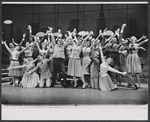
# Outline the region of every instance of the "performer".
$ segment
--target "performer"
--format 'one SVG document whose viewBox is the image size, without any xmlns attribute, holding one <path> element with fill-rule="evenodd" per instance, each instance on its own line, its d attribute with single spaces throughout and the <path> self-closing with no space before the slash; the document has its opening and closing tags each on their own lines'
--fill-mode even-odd
<svg viewBox="0 0 150 122">
<path fill-rule="evenodd" d="M 50 33 L 51 35 L 53 45 L 54 49 L 53 60 L 53 66 L 52 81 L 52 85 L 51 85 L 53 88 L 56 83 L 56 77 L 58 70 L 59 67 L 62 73 L 63 77 L 63 80 L 65 81 L 61 81 L 61 85 L 65 88 L 67 88 L 66 79 L 66 77 L 67 73 L 66 75 L 65 62 L 65 57 L 64 50 L 66 45 L 65 44 L 62 39 L 62 38 L 59 37 L 57 40 L 57 43 L 55 40 L 53 33 Z"/>
<path fill-rule="evenodd" d="M 107 71 L 109 71 L 124 75 L 127 73 L 125 72 L 121 72 L 109 66 L 110 62 L 111 64 L 112 59 L 110 58 L 105 59 L 103 55 L 103 53 L 101 45 L 99 47 L 101 55 L 101 58 L 102 62 L 100 66 L 100 71 L 99 82 L 99 86 L 102 92 L 103 91 L 110 91 L 116 89 L 117 87 L 118 86 L 114 85 L 110 77 L 107 73 Z"/>
<path fill-rule="evenodd" d="M 89 73 L 90 69 L 91 59 L 90 60 L 91 50 L 91 40 L 88 40 L 82 50 L 83 51 L 82 66 L 82 75 L 81 79 L 84 80 L 82 81 L 86 83 L 86 86 L 90 87 L 89 78 L 90 80 L 90 71 Z"/>
<path fill-rule="evenodd" d="M 73 42 L 72 52 L 69 59 L 68 66 L 68 71 L 67 73 L 68 75 L 73 77 L 74 81 L 75 85 L 74 83 L 74 87 L 77 87 L 77 78 L 81 78 L 82 74 L 82 69 L 80 55 L 82 49 L 86 42 L 86 41 L 89 37 L 89 36 L 93 34 L 93 32 L 90 32 L 90 33 L 83 41 L 79 40 L 77 40 L 76 36 L 74 36 L 75 40 Z M 86 88 L 86 84 L 84 79 L 82 79 L 83 84 L 82 88 Z"/>
<path fill-rule="evenodd" d="M 26 49 L 27 48 L 30 46 L 29 44 L 25 49 L 24 49 L 20 51 L 18 51 L 20 48 L 20 46 L 16 46 L 13 50 L 13 51 L 10 49 L 6 43 L 6 41 L 1 43 L 4 44 L 6 48 L 11 55 L 12 60 L 11 58 L 10 68 L 11 67 L 21 66 L 20 65 L 20 64 L 18 60 L 20 54 L 24 52 Z M 13 86 L 18 86 L 18 81 L 19 83 L 18 78 L 23 75 L 23 70 L 21 69 L 10 69 L 9 72 L 9 76 L 11 76 L 13 84 Z M 17 85 L 16 83 L 17 81 Z"/>
<path fill-rule="evenodd" d="M 90 58 L 92 62 L 90 67 L 90 71 L 91 83 L 91 88 L 94 89 L 99 89 L 99 79 L 100 65 L 100 49 L 97 47 L 99 47 L 98 44 L 94 43 L 96 44 L 92 44 L 91 49 L 91 54 Z"/>
<path fill-rule="evenodd" d="M 30 61 L 30 60 L 25 58 L 24 61 L 24 65 L 15 67 L 9 67 L 8 70 L 13 69 L 21 69 L 21 68 L 25 69 L 25 74 L 24 72 L 23 77 L 20 83 L 20 86 L 25 88 L 29 88 L 36 87 L 38 85 L 39 81 L 39 77 L 37 73 L 35 72 L 30 73 L 31 70 L 35 67 L 35 63 L 37 60 L 36 58 L 34 61 Z"/>
<path fill-rule="evenodd" d="M 52 56 L 50 56 L 48 60 L 46 57 L 46 53 L 42 53 L 44 54 L 38 56 L 38 63 L 36 67 L 29 72 L 27 73 L 31 74 L 37 70 L 39 69 L 40 71 L 40 78 L 39 87 L 42 87 L 40 88 L 44 87 L 45 82 L 46 82 L 46 86 L 47 88 L 51 87 L 51 80 L 52 74 L 48 65 L 48 62 L 52 61 Z"/>
<path fill-rule="evenodd" d="M 138 85 L 140 89 L 141 88 L 140 83 L 140 79 L 139 74 L 143 72 L 142 71 L 140 59 L 138 55 L 138 50 L 141 49 L 146 50 L 142 47 L 140 46 L 148 41 L 148 39 L 145 40 L 139 43 L 137 43 L 137 38 L 133 36 L 130 38 L 132 39 L 132 43 L 130 43 L 129 47 L 134 47 L 135 49 L 131 51 L 130 52 L 128 56 L 127 57 L 127 62 L 128 72 L 133 75 L 135 74 L 138 81 Z"/>
</svg>

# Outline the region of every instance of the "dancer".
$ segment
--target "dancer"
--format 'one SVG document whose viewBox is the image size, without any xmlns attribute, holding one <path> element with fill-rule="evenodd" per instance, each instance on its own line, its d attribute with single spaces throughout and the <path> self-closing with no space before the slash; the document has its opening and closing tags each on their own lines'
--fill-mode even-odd
<svg viewBox="0 0 150 122">
<path fill-rule="evenodd" d="M 22 68 L 25 69 L 25 74 L 24 72 L 23 77 L 20 83 L 20 86 L 25 88 L 29 88 L 36 87 L 38 85 L 39 81 L 39 77 L 37 73 L 35 72 L 31 72 L 33 73 L 29 72 L 34 68 L 35 68 L 35 62 L 38 60 L 36 59 L 32 61 L 31 61 L 28 59 L 24 59 L 24 65 L 15 67 L 9 67 L 8 70 L 13 69 L 18 69 Z"/>
<path fill-rule="evenodd" d="M 11 67 L 21 66 L 20 65 L 20 64 L 18 60 L 20 54 L 24 52 L 26 49 L 27 48 L 31 45 L 29 45 L 24 49 L 20 51 L 18 51 L 20 48 L 20 46 L 16 46 L 13 50 L 10 49 L 6 43 L 6 41 L 1 43 L 4 44 L 6 48 L 11 55 L 12 60 L 11 58 L 10 68 Z M 13 84 L 13 86 L 18 86 L 18 81 L 19 83 L 18 78 L 23 75 L 23 70 L 21 69 L 10 69 L 9 72 L 9 76 L 11 76 Z"/>
<path fill-rule="evenodd" d="M 44 87 L 45 82 L 46 83 L 46 87 L 48 88 L 51 87 L 51 80 L 52 74 L 48 65 L 48 62 L 52 61 L 52 56 L 50 56 L 48 60 L 46 57 L 46 53 L 41 54 L 43 55 L 39 55 L 37 59 L 38 59 L 38 63 L 36 67 L 29 72 L 27 73 L 31 74 L 37 70 L 39 69 L 40 71 L 40 78 L 39 87 L 42 87 L 40 88 Z"/>
<path fill-rule="evenodd" d="M 139 43 L 137 43 L 137 38 L 133 36 L 130 38 L 132 39 L 132 43 L 130 43 L 129 47 L 134 47 L 135 49 L 131 51 L 130 52 L 128 56 L 127 57 L 127 62 L 128 72 L 133 75 L 135 74 L 136 77 L 138 82 L 138 87 L 141 88 L 140 83 L 140 79 L 139 74 L 143 72 L 142 71 L 140 59 L 138 55 L 138 50 L 141 49 L 146 50 L 142 47 L 140 46 L 148 41 L 148 39 L 146 39 L 143 41 Z"/>
<path fill-rule="evenodd" d="M 100 71 L 99 82 L 99 86 L 102 92 L 103 91 L 110 91 L 116 89 L 117 87 L 118 86 L 114 85 L 110 77 L 107 73 L 107 71 L 109 71 L 114 72 L 119 74 L 124 75 L 127 73 L 125 72 L 121 72 L 109 66 L 110 62 L 111 64 L 112 59 L 110 57 L 106 59 L 104 58 L 102 49 L 101 44 L 99 47 L 101 55 L 101 58 L 102 62 L 100 66 Z"/>
<path fill-rule="evenodd" d="M 91 88 L 94 89 L 99 89 L 99 79 L 100 65 L 100 49 L 98 48 L 99 46 L 99 44 L 95 44 L 97 43 L 93 44 L 92 43 L 91 50 L 91 54 L 90 58 L 92 62 L 90 68 L 90 72 L 91 84 Z"/>
<path fill-rule="evenodd" d="M 81 78 L 82 74 L 80 73 L 82 73 L 82 69 L 80 55 L 81 51 L 87 40 L 93 33 L 92 30 L 89 35 L 82 41 L 81 40 L 77 40 L 76 36 L 74 34 L 74 40 L 72 41 L 73 43 L 72 52 L 69 59 L 68 66 L 68 71 L 67 73 L 68 75 L 73 77 L 75 85 L 74 83 L 74 87 L 77 87 L 77 78 Z M 86 88 L 86 85 L 85 80 L 82 79 L 83 84 L 82 88 Z"/>
<path fill-rule="evenodd" d="M 56 83 L 56 77 L 58 70 L 59 67 L 61 71 L 63 76 L 63 81 L 61 81 L 61 85 L 65 88 L 67 88 L 66 79 L 67 76 L 65 67 L 65 55 L 64 50 L 66 45 L 65 44 L 62 39 L 62 38 L 59 37 L 57 40 L 57 43 L 55 40 L 53 33 L 49 33 L 51 34 L 52 43 L 54 48 L 53 61 L 53 68 L 52 81 L 52 85 L 51 85 L 53 88 Z"/>
<path fill-rule="evenodd" d="M 89 85 L 88 80 L 90 77 L 90 71 L 89 73 L 90 69 L 91 59 L 90 60 L 91 50 L 91 40 L 88 40 L 82 50 L 83 51 L 82 66 L 82 73 L 81 71 L 82 75 L 82 78 L 81 76 L 82 81 L 86 83 L 86 86 L 90 87 L 90 83 Z"/>
</svg>

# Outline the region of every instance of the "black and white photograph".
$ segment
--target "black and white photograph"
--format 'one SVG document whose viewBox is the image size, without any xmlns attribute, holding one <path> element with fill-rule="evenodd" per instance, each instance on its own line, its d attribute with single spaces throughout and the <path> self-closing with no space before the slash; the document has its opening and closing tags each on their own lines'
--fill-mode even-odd
<svg viewBox="0 0 150 122">
<path fill-rule="evenodd" d="M 57 107 L 62 109 L 69 107 L 73 108 L 80 107 L 92 109 L 92 105 L 95 108 L 100 106 L 104 107 L 111 106 L 126 106 L 134 108 L 138 107 L 144 109 L 148 109 L 148 26 L 148 2 L 75 2 L 2 2 L 1 31 L 1 97 L 2 109 L 9 107 L 16 107 L 18 106 L 31 108 L 35 106 L 48 106 L 49 109 Z M 87 112 L 87 118 L 81 118 L 84 120 L 89 119 L 89 115 Z M 137 113 L 135 120 L 140 117 Z M 10 118 L 5 116 L 5 121 Z M 59 111 L 53 113 L 60 114 Z M 13 111 L 11 112 L 13 116 Z"/>
</svg>

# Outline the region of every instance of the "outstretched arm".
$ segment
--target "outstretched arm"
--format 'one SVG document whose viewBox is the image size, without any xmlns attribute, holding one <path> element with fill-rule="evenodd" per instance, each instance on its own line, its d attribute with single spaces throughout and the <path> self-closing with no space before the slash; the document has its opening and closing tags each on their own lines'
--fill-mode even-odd
<svg viewBox="0 0 150 122">
<path fill-rule="evenodd" d="M 41 50 L 37 41 L 37 37 L 35 36 L 34 35 L 35 42 L 39 52 L 41 52 Z"/>
<path fill-rule="evenodd" d="M 137 43 L 141 41 L 142 39 L 146 39 L 147 37 L 148 36 L 144 35 L 139 39 L 138 38 Z"/>
<path fill-rule="evenodd" d="M 125 72 L 121 72 L 109 66 L 108 70 L 112 72 L 119 73 L 117 74 L 125 75 L 127 73 Z"/>
<path fill-rule="evenodd" d="M 20 51 L 19 50 L 19 55 L 25 51 L 28 47 L 32 45 L 33 44 L 29 44 L 29 45 Z"/>
<path fill-rule="evenodd" d="M 2 45 L 3 43 L 10 54 L 11 54 L 11 50 L 10 49 L 6 43 L 6 41 L 3 42 L 2 40 Z"/>
<path fill-rule="evenodd" d="M 22 39 L 21 43 L 19 44 L 17 44 L 14 40 L 14 38 L 12 38 L 12 43 L 16 45 L 20 45 L 23 50 L 25 47 L 21 46 L 21 44 L 22 44 L 24 40 Z"/>
<path fill-rule="evenodd" d="M 148 39 L 147 39 L 143 41 L 139 43 L 138 42 L 138 47 L 139 47 L 148 41 Z"/>
<path fill-rule="evenodd" d="M 100 52 L 101 56 L 102 63 L 106 62 L 105 61 L 105 60 L 102 49 L 101 45 L 99 45 Z"/>
<path fill-rule="evenodd" d="M 119 43 L 121 43 L 123 35 L 124 29 L 126 25 L 127 24 L 123 24 L 120 31 L 119 38 Z"/>
<path fill-rule="evenodd" d="M 27 28 L 29 31 L 29 38 L 31 44 L 32 41 L 32 28 L 29 24 Z"/>
</svg>

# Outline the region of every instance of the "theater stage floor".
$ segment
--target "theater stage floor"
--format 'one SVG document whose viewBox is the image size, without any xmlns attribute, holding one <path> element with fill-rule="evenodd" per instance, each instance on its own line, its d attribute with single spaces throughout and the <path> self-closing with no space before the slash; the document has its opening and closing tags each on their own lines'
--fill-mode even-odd
<svg viewBox="0 0 150 122">
<path fill-rule="evenodd" d="M 69 105 L 114 105 L 112 104 L 118 105 L 122 105 L 120 104 L 127 105 L 140 105 L 147 104 L 148 94 L 148 83 L 141 83 L 141 85 L 142 89 L 134 90 L 131 89 L 133 88 L 126 88 L 123 86 L 127 84 L 126 83 L 122 83 L 122 87 L 121 85 L 118 90 L 116 90 L 108 92 L 103 92 L 99 90 L 89 89 L 91 88 L 81 89 L 80 85 L 78 88 L 74 88 L 68 87 L 70 88 L 64 88 L 60 85 L 56 85 L 55 87 L 51 88 L 28 88 L 14 87 L 10 86 L 8 82 L 6 83 L 2 83 L 2 104 L 6 104 L 11 105 L 9 104 L 20 105 Z"/>
</svg>

